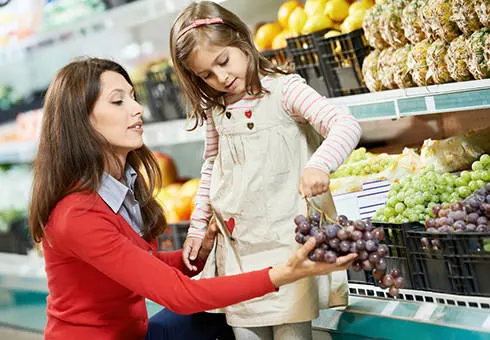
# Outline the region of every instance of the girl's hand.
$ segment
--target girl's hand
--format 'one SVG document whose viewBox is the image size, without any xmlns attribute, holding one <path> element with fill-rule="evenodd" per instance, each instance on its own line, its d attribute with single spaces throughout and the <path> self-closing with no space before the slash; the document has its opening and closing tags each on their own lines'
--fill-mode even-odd
<svg viewBox="0 0 490 340">
<path fill-rule="evenodd" d="M 184 263 L 187 268 L 192 271 L 197 271 L 197 267 L 191 264 L 191 260 L 192 261 L 196 260 L 197 257 L 200 249 L 203 242 L 203 239 L 198 238 L 194 237 L 187 237 L 184 243 L 183 248 L 182 254 Z"/>
<path fill-rule="evenodd" d="M 204 262 L 206 261 L 208 257 L 214 246 L 215 240 L 216 237 L 219 231 L 218 225 L 217 224 L 215 220 L 213 219 L 209 224 L 205 235 L 202 241 L 201 246 L 201 247 L 198 254 L 198 258 Z"/>
<path fill-rule="evenodd" d="M 306 168 L 301 176 L 299 188 L 299 192 L 302 197 L 310 197 L 319 195 L 325 193 L 329 190 L 330 178 L 329 173 L 318 169 L 312 168 Z"/>
<path fill-rule="evenodd" d="M 336 263 L 332 264 L 325 262 L 314 262 L 308 259 L 309 252 L 315 248 L 316 242 L 314 238 L 310 238 L 305 244 L 292 255 L 290 257 L 287 263 L 270 269 L 269 274 L 272 284 L 277 288 L 281 286 L 298 280 L 307 277 L 327 274 L 336 271 L 346 270 L 350 267 L 357 256 L 357 254 L 353 253 L 342 257 L 338 257 Z"/>
</svg>

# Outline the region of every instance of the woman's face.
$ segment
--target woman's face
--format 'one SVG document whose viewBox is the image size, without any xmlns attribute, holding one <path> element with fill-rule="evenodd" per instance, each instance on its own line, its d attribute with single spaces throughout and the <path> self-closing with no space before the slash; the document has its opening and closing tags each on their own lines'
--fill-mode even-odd
<svg viewBox="0 0 490 340">
<path fill-rule="evenodd" d="M 134 98 L 134 90 L 121 74 L 111 71 L 107 71 L 101 74 L 101 88 L 99 97 L 90 116 L 90 121 L 95 130 L 103 136 L 113 146 L 121 160 L 124 162 L 128 152 L 140 148 L 143 144 L 143 137 L 142 118 L 143 108 Z"/>
</svg>

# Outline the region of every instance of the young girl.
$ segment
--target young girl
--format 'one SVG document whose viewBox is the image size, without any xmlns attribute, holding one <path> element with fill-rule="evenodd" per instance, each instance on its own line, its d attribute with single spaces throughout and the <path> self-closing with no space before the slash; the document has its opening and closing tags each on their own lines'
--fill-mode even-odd
<svg viewBox="0 0 490 340">
<path fill-rule="evenodd" d="M 166 227 L 163 211 L 152 195 L 159 177 L 157 162 L 143 142 L 142 106 L 136 101 L 134 89 L 128 74 L 119 64 L 108 60 L 91 58 L 70 63 L 59 71 L 50 85 L 45 99 L 38 154 L 34 163 L 33 189 L 29 215 L 31 234 L 35 242 L 42 242 L 49 290 L 45 336 L 46 340 L 67 339 L 143 339 L 149 328 L 147 339 L 175 339 L 164 330 L 158 334 L 151 331 L 144 298 L 150 299 L 177 313 L 190 314 L 239 302 L 277 291 L 281 286 L 305 277 L 345 269 L 356 256 L 347 256 L 338 260 L 337 264 L 315 263 L 306 260 L 307 253 L 316 245 L 313 239 L 302 247 L 285 264 L 240 275 L 203 280 L 193 280 L 188 277 L 197 274 L 186 269 L 180 251 L 163 253 L 158 251 L 156 238 Z M 217 229 L 210 223 L 194 265 L 201 269 L 213 246 Z M 143 173 L 147 174 L 148 182 L 144 181 Z M 201 334 L 200 339 L 208 339 Z"/>
<path fill-rule="evenodd" d="M 290 252 L 298 247 L 294 239 L 294 216 L 306 211 L 304 198 L 324 194 L 323 201 L 330 203 L 330 211 L 334 211 L 329 191 L 329 173 L 341 165 L 357 144 L 361 134 L 360 126 L 353 116 L 331 105 L 299 76 L 285 72 L 260 55 L 254 46 L 251 34 L 247 27 L 237 16 L 215 3 L 203 1 L 191 4 L 179 15 L 171 30 L 170 49 L 180 86 L 192 107 L 191 117 L 196 119 L 196 125 L 206 123 L 204 163 L 190 227 L 183 251 L 184 261 L 190 269 L 194 268 L 188 261 L 195 258 L 210 219 L 214 214 L 225 237 L 219 239 L 216 248 L 208 260 L 206 274 L 229 275 L 251 271 L 264 266 L 272 266 L 285 260 Z M 306 279 L 287 286 L 279 292 L 226 308 L 227 322 L 234 327 L 237 339 L 311 339 L 311 321 L 318 316 L 318 297 L 315 279 Z M 315 131 L 325 138 L 321 145 L 317 144 Z M 320 287 L 328 292 L 329 287 Z"/>
</svg>

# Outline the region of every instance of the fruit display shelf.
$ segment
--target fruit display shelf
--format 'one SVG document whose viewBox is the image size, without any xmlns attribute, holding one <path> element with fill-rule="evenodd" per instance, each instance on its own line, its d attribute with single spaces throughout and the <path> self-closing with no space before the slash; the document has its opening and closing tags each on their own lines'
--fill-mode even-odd
<svg viewBox="0 0 490 340">
<path fill-rule="evenodd" d="M 361 121 L 366 120 L 395 119 L 407 116 L 428 114 L 460 111 L 490 108 L 490 79 L 451 83 L 446 84 L 393 90 L 342 97 L 331 98 L 330 103 L 347 108 L 355 117 Z"/>
<path fill-rule="evenodd" d="M 322 310 L 319 317 L 312 322 L 316 333 L 329 332 L 333 339 L 412 339 L 413 334 L 418 334 L 417 339 L 431 339 L 437 336 L 446 339 L 462 339 L 477 340 L 490 338 L 490 298 L 483 297 L 454 295 L 404 289 L 400 289 L 400 294 L 396 299 L 389 297 L 386 290 L 373 286 L 350 283 L 349 288 L 349 304 L 348 308 Z M 46 321 L 45 315 L 47 287 L 43 260 L 37 254 L 19 255 L 0 253 L 0 324 L 42 332 Z M 150 316 L 159 311 L 163 307 L 147 300 L 148 312 Z"/>
<path fill-rule="evenodd" d="M 347 108 L 360 121 L 395 119 L 410 116 L 448 112 L 465 111 L 490 108 L 490 79 L 486 79 L 431 86 L 388 91 L 333 98 L 328 99 L 330 103 Z M 163 146 L 171 146 L 195 142 L 202 142 L 204 138 L 204 128 L 199 128 L 191 132 L 186 130 L 191 125 L 185 120 L 181 119 L 154 123 L 149 123 L 144 126 L 144 143 L 151 148 L 157 148 Z M 0 164 L 30 162 L 35 154 L 36 146 L 34 142 L 0 143 Z"/>
</svg>

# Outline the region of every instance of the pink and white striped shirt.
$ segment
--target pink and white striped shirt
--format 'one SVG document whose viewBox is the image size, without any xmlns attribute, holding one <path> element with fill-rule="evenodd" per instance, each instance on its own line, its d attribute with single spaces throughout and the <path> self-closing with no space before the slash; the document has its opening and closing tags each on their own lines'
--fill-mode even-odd
<svg viewBox="0 0 490 340">
<path fill-rule="evenodd" d="M 297 75 L 287 75 L 282 92 L 282 108 L 299 124 L 311 124 L 325 139 L 304 167 L 319 169 L 329 173 L 335 171 L 346 159 L 356 146 L 361 136 L 361 129 L 357 120 L 350 114 L 328 103 L 328 99 L 306 84 L 305 80 Z M 214 124 L 212 117 L 208 114 L 205 133 L 204 163 L 201 170 L 201 180 L 195 201 L 195 208 L 192 215 L 188 236 L 202 238 L 212 214 L 209 197 L 210 185 L 214 160 L 218 153 L 218 146 L 219 136 Z M 243 108 L 250 104 L 250 95 L 233 104 L 233 106 L 239 106 Z M 273 77 L 267 76 L 261 80 L 263 86 L 267 89 Z"/>
</svg>

